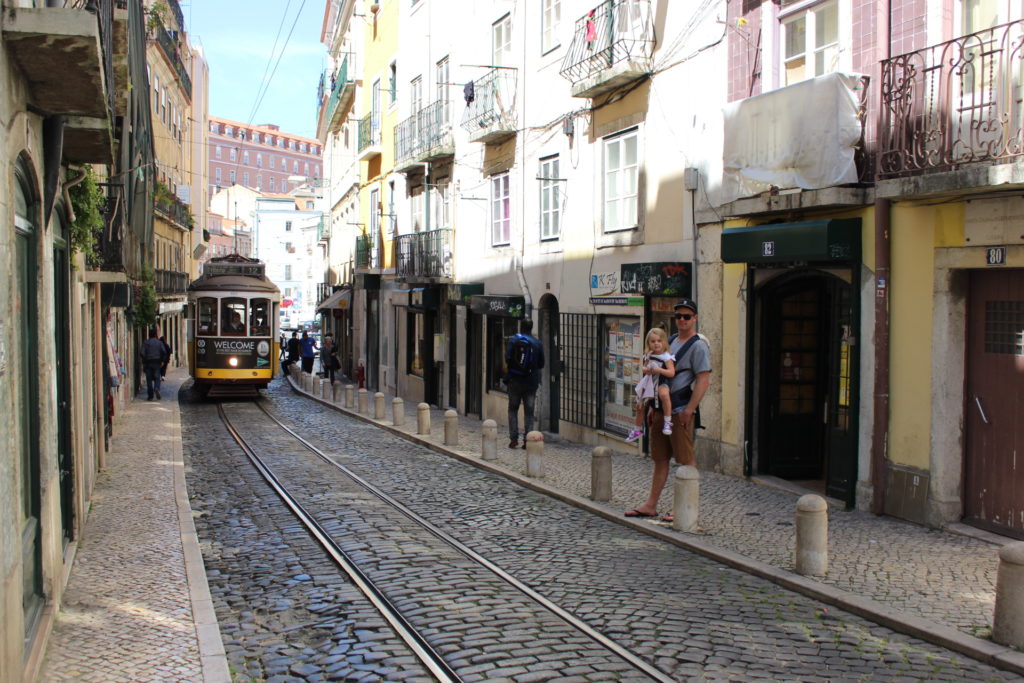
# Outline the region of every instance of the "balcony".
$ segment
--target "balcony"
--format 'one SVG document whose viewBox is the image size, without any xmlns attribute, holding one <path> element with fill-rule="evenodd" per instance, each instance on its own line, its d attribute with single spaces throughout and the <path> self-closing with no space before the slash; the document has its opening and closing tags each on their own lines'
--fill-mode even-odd
<svg viewBox="0 0 1024 683">
<path fill-rule="evenodd" d="M 370 114 L 358 120 L 358 152 L 360 161 L 367 161 L 381 155 L 381 130 L 379 114 L 376 115 Z"/>
<path fill-rule="evenodd" d="M 514 135 L 516 128 L 516 71 L 509 69 L 494 68 L 473 83 L 473 100 L 468 103 L 460 125 L 469 133 L 469 142 L 499 143 Z"/>
<path fill-rule="evenodd" d="M 337 130 L 342 126 L 354 98 L 356 83 L 348 77 L 350 54 L 343 61 L 336 73 L 330 77 L 330 89 L 328 93 L 325 87 L 328 81 L 326 73 L 321 77 L 321 91 L 318 98 L 320 105 L 318 113 L 318 138 L 323 139 L 327 133 Z M 324 105 L 324 96 L 328 99 Z"/>
<path fill-rule="evenodd" d="M 113 106 L 113 18 L 114 4 L 112 0 L 99 0 L 90 3 L 78 2 L 69 7 L 4 8 L 2 40 L 24 77 L 29 103 L 45 115 L 66 115 L 63 154 L 66 160 L 83 163 L 113 163 L 111 123 Z"/>
<path fill-rule="evenodd" d="M 155 272 L 155 287 L 158 295 L 177 295 L 186 293 L 189 282 L 189 274 L 182 272 L 156 269 Z"/>
<path fill-rule="evenodd" d="M 376 270 L 381 267 L 382 251 L 378 235 L 371 236 L 367 235 L 361 235 L 356 237 L 355 250 L 355 269 Z"/>
<path fill-rule="evenodd" d="M 449 280 L 452 275 L 452 229 L 440 229 L 427 232 L 408 234 L 397 236 L 396 241 L 397 267 L 396 278 L 400 280 L 419 282 L 436 282 Z"/>
<path fill-rule="evenodd" d="M 155 29 L 155 35 L 156 41 L 160 47 L 172 68 L 178 77 L 181 87 L 186 97 L 191 101 L 192 97 L 192 87 L 191 80 L 186 67 L 181 57 L 176 39 L 157 22 Z"/>
<path fill-rule="evenodd" d="M 450 106 L 448 102 L 439 100 L 423 108 L 395 127 L 395 151 L 396 169 L 403 172 L 416 168 L 425 163 L 454 155 L 454 145 L 450 122 Z"/>
<path fill-rule="evenodd" d="M 881 112 L 878 178 L 889 179 L 945 172 L 959 172 L 947 183 L 953 190 L 965 186 L 983 186 L 999 182 L 989 177 L 989 167 L 999 162 L 1018 161 L 1024 152 L 1024 69 L 1024 55 L 1019 48 L 1024 35 L 1024 21 L 1015 21 L 882 61 Z"/>
<path fill-rule="evenodd" d="M 190 208 L 175 196 L 159 192 L 154 196 L 154 207 L 158 213 L 175 224 L 180 228 L 184 230 L 189 230 L 194 224 Z"/>
<path fill-rule="evenodd" d="M 655 35 L 649 0 L 607 0 L 576 21 L 573 40 L 560 69 L 560 74 L 572 83 L 571 93 L 573 97 L 592 98 L 646 76 L 651 72 Z"/>
<path fill-rule="evenodd" d="M 330 222 L 325 220 L 323 216 L 321 216 L 318 222 L 317 229 L 317 239 L 318 243 L 323 242 L 328 242 L 331 237 L 331 229 Z"/>
</svg>

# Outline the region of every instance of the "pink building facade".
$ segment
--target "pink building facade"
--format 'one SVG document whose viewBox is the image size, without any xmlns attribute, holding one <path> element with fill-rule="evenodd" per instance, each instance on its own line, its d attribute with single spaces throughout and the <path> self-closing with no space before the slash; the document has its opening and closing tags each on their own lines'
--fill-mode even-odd
<svg viewBox="0 0 1024 683">
<path fill-rule="evenodd" d="M 208 193 L 211 197 L 219 190 L 238 184 L 261 192 L 285 193 L 309 179 L 320 179 L 322 171 L 322 147 L 318 140 L 282 132 L 278 126 L 272 124 L 252 125 L 211 116 L 209 123 L 209 180 Z"/>
</svg>

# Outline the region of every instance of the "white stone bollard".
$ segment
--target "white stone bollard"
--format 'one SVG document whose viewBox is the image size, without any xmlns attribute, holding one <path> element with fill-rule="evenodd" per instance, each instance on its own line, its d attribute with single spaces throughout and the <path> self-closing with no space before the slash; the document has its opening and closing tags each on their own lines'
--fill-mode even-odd
<svg viewBox="0 0 1024 683">
<path fill-rule="evenodd" d="M 404 400 L 399 397 L 394 397 L 392 402 L 393 426 L 400 426 L 404 425 L 405 419 Z"/>
<path fill-rule="evenodd" d="M 684 532 L 693 532 L 697 530 L 699 515 L 699 486 L 700 474 L 696 467 L 685 465 L 676 468 L 673 485 L 673 529 Z"/>
<path fill-rule="evenodd" d="M 992 638 L 995 642 L 1019 649 L 1024 649 L 1024 542 L 1012 542 L 1001 548 L 999 552 L 1000 561 L 997 572 L 995 607 Z"/>
<path fill-rule="evenodd" d="M 346 385 L 344 389 L 345 395 L 344 403 L 344 407 L 349 409 L 353 409 L 355 405 L 354 402 L 354 397 L 355 385 Z"/>
<path fill-rule="evenodd" d="M 362 414 L 369 414 L 369 396 L 366 388 L 360 388 L 358 391 L 358 411 Z"/>
<path fill-rule="evenodd" d="M 447 410 L 444 416 L 444 444 L 447 446 L 457 446 L 459 441 L 458 424 L 458 413 L 454 410 Z"/>
<path fill-rule="evenodd" d="M 374 395 L 374 418 L 378 420 L 383 420 L 386 414 L 385 407 L 385 395 L 381 392 L 376 392 Z"/>
<path fill-rule="evenodd" d="M 335 404 L 339 404 L 342 402 L 344 393 L 344 386 L 339 382 L 332 386 L 333 401 Z"/>
<path fill-rule="evenodd" d="M 820 495 L 806 494 L 797 501 L 795 570 L 798 574 L 819 576 L 826 575 L 828 567 L 828 504 Z"/>
<path fill-rule="evenodd" d="M 497 423 L 492 419 L 486 419 L 482 425 L 482 460 L 491 461 L 497 460 Z"/>
<path fill-rule="evenodd" d="M 612 471 L 611 450 L 606 447 L 595 447 L 592 451 L 591 470 L 592 488 L 591 499 L 600 502 L 607 502 L 611 500 L 612 494 Z"/>
<path fill-rule="evenodd" d="M 332 396 L 331 391 L 331 384 L 329 379 L 320 379 L 320 397 L 327 400 L 330 400 Z"/>
<path fill-rule="evenodd" d="M 544 478 L 544 438 L 542 433 L 538 431 L 531 431 L 526 435 L 527 475 L 531 477 L 540 478 Z"/>
<path fill-rule="evenodd" d="M 422 435 L 427 435 L 431 434 L 431 417 L 429 404 L 425 403 L 419 403 L 417 407 L 417 434 Z"/>
</svg>

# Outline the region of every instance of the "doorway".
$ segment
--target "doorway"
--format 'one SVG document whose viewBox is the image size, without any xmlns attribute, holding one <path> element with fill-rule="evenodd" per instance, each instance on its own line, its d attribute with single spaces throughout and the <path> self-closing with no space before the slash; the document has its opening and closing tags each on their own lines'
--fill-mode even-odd
<svg viewBox="0 0 1024 683">
<path fill-rule="evenodd" d="M 546 409 L 539 417 L 539 427 L 543 430 L 557 434 L 559 430 L 560 412 L 560 365 L 559 342 L 559 310 L 557 298 L 546 294 L 540 300 L 540 322 L 539 337 L 543 345 L 545 357 L 545 367 L 542 373 L 547 391 L 542 395 Z"/>
</svg>

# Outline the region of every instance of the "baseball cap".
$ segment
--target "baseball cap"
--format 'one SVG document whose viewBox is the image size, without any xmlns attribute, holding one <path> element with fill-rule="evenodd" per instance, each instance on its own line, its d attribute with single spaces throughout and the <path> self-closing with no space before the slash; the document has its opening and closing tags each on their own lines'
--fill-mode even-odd
<svg viewBox="0 0 1024 683">
<path fill-rule="evenodd" d="M 687 298 L 683 298 L 677 302 L 673 305 L 673 309 L 686 308 L 690 309 L 696 314 L 698 311 L 696 303 L 691 299 Z"/>
</svg>

